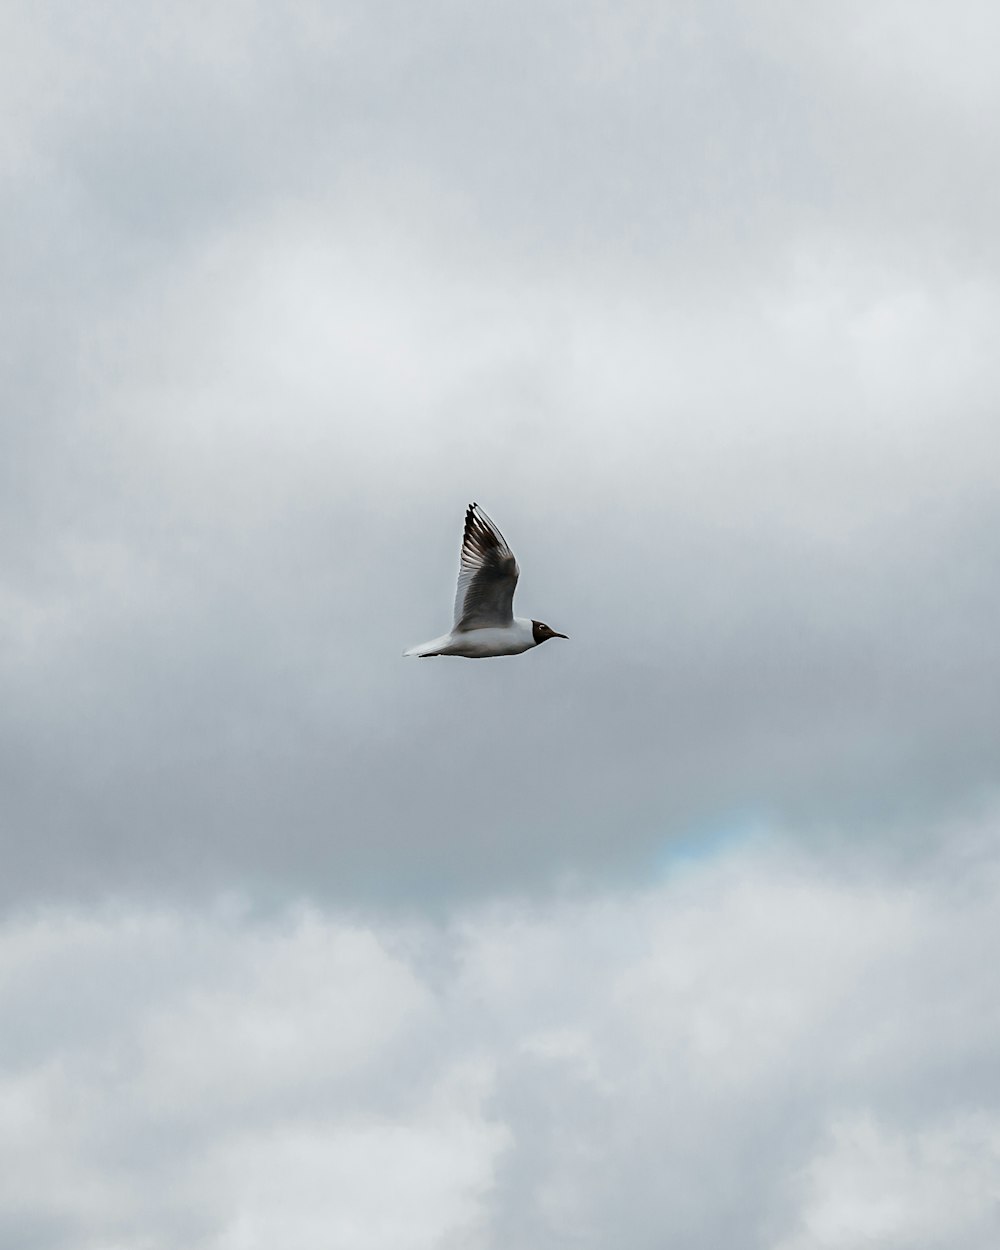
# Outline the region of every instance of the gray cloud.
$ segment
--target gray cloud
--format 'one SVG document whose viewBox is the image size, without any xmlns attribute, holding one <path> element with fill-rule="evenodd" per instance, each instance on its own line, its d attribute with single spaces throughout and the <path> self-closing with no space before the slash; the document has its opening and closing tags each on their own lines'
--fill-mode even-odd
<svg viewBox="0 0 1000 1250">
<path fill-rule="evenodd" d="M 25 243 L 8 258 L 5 317 L 11 373 L 4 537 L 3 788 L 7 901 L 137 890 L 153 894 L 240 888 L 405 902 L 643 873 L 670 839 L 770 815 L 818 830 L 831 823 L 920 826 L 949 811 L 975 811 L 996 787 L 996 311 L 990 139 L 979 121 L 997 91 L 975 50 L 993 18 L 984 8 L 912 20 L 890 5 L 849 8 L 835 28 L 802 20 L 790 6 L 635 6 L 615 11 L 506 6 L 500 11 L 302 5 L 280 23 L 263 7 L 150 19 L 113 5 L 70 26 L 54 9 L 9 16 L 6 200 Z M 493 512 L 521 559 L 520 609 L 562 628 L 573 640 L 506 665 L 403 665 L 398 652 L 447 625 L 461 512 L 471 497 Z"/>
</svg>

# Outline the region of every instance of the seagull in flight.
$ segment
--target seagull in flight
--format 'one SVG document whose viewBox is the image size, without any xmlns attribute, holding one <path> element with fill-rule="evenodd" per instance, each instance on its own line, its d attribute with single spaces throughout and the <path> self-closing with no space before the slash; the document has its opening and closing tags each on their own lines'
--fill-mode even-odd
<svg viewBox="0 0 1000 1250">
<path fill-rule="evenodd" d="M 552 638 L 567 638 L 540 621 L 513 617 L 512 603 L 519 572 L 515 557 L 496 526 L 474 502 L 466 511 L 455 611 L 455 621 L 450 633 L 408 649 L 403 656 L 456 656 L 480 658 L 520 654 Z"/>
</svg>

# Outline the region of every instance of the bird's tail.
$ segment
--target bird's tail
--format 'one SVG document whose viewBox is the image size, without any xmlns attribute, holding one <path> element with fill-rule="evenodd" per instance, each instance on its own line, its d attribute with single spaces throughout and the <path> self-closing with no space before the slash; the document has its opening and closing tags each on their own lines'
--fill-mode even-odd
<svg viewBox="0 0 1000 1250">
<path fill-rule="evenodd" d="M 442 654 L 441 647 L 446 640 L 445 638 L 437 638 L 426 643 L 416 645 L 402 652 L 404 657 L 412 657 L 427 658 Z"/>
</svg>

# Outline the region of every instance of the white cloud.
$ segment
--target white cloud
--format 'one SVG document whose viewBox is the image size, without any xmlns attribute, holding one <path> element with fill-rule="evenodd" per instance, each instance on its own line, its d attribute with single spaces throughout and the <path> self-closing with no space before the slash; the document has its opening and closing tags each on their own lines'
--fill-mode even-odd
<svg viewBox="0 0 1000 1250">
<path fill-rule="evenodd" d="M 641 1249 L 679 1241 L 691 1247 L 846 1247 L 867 1237 L 880 1245 L 989 1250 L 1000 1127 L 1000 1018 L 987 951 L 1000 937 L 992 890 L 1000 851 L 993 818 L 947 837 L 956 851 L 946 871 L 878 867 L 867 857 L 806 858 L 789 839 L 762 837 L 677 869 L 662 883 L 623 893 L 538 904 L 496 902 L 455 913 L 447 925 L 355 920 L 301 908 L 264 920 L 227 907 L 211 913 L 43 913 L 6 924 L 0 946 L 6 1031 L 2 1084 L 6 1141 L 0 1184 L 8 1230 L 44 1230 L 47 1246 L 147 1245 L 158 1250 L 255 1250 L 283 1237 L 298 1246 L 376 1248 L 604 1246 L 616 1238 Z"/>
<path fill-rule="evenodd" d="M 505 1144 L 505 1134 L 460 1100 L 454 1108 L 435 1107 L 409 1121 L 374 1122 L 369 1118 L 324 1125 L 282 1125 L 266 1136 L 256 1135 L 224 1143 L 206 1163 L 209 1174 L 218 1178 L 228 1210 L 218 1240 L 210 1243 L 222 1250 L 266 1250 L 280 1241 L 310 1250 L 334 1246 L 378 1247 L 420 1250 L 432 1246 L 484 1246 L 483 1197 L 491 1187 L 494 1159 Z"/>
<path fill-rule="evenodd" d="M 976 1113 L 959 1115 L 942 1124 L 907 1134 L 881 1125 L 868 1113 L 842 1119 L 831 1126 L 829 1147 L 808 1164 L 803 1177 L 804 1202 L 797 1231 L 781 1242 L 777 1250 L 852 1250 L 860 1244 L 878 1245 L 881 1250 L 915 1250 L 919 1247 L 988 1246 L 996 1239 L 1000 1225 L 1000 1118 Z"/>
</svg>

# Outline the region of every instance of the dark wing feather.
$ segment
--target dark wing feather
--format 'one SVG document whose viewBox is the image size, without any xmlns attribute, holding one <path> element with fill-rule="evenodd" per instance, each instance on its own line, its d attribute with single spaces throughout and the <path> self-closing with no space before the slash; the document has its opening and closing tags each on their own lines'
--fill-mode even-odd
<svg viewBox="0 0 1000 1250">
<path fill-rule="evenodd" d="M 512 601 L 519 573 L 516 561 L 505 540 L 491 520 L 475 504 L 471 504 L 466 513 L 455 613 L 455 632 L 465 632 L 479 628 L 508 626 L 513 622 Z"/>
</svg>

